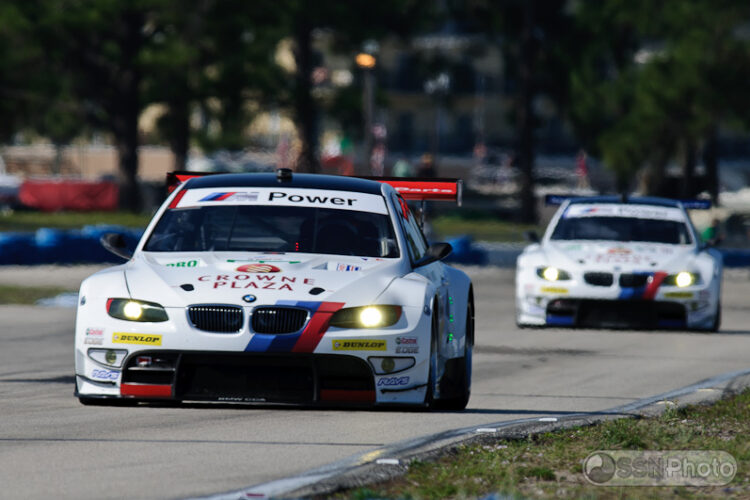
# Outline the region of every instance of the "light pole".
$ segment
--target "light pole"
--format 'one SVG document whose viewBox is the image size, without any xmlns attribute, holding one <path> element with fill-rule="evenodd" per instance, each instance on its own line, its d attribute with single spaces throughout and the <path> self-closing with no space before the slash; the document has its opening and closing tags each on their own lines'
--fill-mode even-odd
<svg viewBox="0 0 750 500">
<path fill-rule="evenodd" d="M 424 84 L 424 91 L 435 100 L 435 128 L 433 142 L 432 146 L 433 150 L 433 157 L 437 163 L 439 153 L 443 103 L 450 90 L 451 81 L 450 76 L 446 72 L 442 72 L 433 78 L 428 80 Z"/>
<path fill-rule="evenodd" d="M 357 65 L 362 70 L 364 78 L 363 93 L 363 106 L 364 110 L 363 117 L 364 136 L 363 161 L 359 166 L 359 173 L 369 175 L 369 166 L 373 143 L 374 97 L 374 69 L 377 62 L 372 50 L 367 50 L 357 54 L 355 61 Z"/>
</svg>

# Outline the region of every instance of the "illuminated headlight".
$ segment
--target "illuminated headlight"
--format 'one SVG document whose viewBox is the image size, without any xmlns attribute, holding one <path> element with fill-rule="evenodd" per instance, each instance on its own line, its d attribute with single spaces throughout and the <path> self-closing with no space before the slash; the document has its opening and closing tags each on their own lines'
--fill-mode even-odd
<svg viewBox="0 0 750 500">
<path fill-rule="evenodd" d="M 140 301 L 131 299 L 114 298 L 107 300 L 107 311 L 109 315 L 115 318 L 129 321 L 150 322 L 163 322 L 168 320 L 167 314 L 164 308 L 160 305 L 156 303 Z"/>
<path fill-rule="evenodd" d="M 664 280 L 664 284 L 684 288 L 696 284 L 699 280 L 699 274 L 693 273 L 686 271 L 682 271 L 675 274 L 668 275 Z"/>
<path fill-rule="evenodd" d="M 377 305 L 375 306 L 368 306 L 348 308 L 341 309 L 334 314 L 330 322 L 330 326 L 342 328 L 379 328 L 391 326 L 397 322 L 401 316 L 402 310 L 401 306 L 385 305 Z"/>
<path fill-rule="evenodd" d="M 121 367 L 124 359 L 129 351 L 121 349 L 106 349 L 92 348 L 88 350 L 88 356 L 93 360 L 101 364 L 118 368 Z"/>
<path fill-rule="evenodd" d="M 400 372 L 415 366 L 415 358 L 411 357 L 369 357 L 368 360 L 374 371 L 377 375 L 381 375 Z"/>
<path fill-rule="evenodd" d="M 570 276 L 568 272 L 551 266 L 549 267 L 542 267 L 537 269 L 537 275 L 545 280 L 550 281 L 569 280 Z"/>
</svg>

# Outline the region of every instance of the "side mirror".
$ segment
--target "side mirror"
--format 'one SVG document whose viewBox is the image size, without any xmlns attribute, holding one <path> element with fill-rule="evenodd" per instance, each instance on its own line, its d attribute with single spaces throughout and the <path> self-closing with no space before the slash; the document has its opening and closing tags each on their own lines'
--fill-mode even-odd
<svg viewBox="0 0 750 500">
<path fill-rule="evenodd" d="M 100 237 L 100 242 L 105 249 L 123 259 L 127 260 L 132 259 L 133 251 L 127 248 L 127 245 L 122 234 L 116 233 L 106 233 Z"/>
<path fill-rule="evenodd" d="M 533 230 L 528 230 L 530 231 L 525 231 L 523 235 L 525 239 L 531 243 L 539 243 L 540 241 L 539 235 Z"/>
<path fill-rule="evenodd" d="M 448 243 L 436 243 L 428 247 L 424 256 L 413 264 L 415 268 L 419 267 L 441 260 L 447 256 L 452 252 L 452 246 Z"/>
</svg>

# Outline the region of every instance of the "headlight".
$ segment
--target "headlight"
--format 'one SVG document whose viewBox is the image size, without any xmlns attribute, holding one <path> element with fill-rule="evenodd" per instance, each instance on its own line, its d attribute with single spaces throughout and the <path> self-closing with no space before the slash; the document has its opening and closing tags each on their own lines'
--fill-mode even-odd
<svg viewBox="0 0 750 500">
<path fill-rule="evenodd" d="M 337 311 L 333 316 L 330 322 L 331 326 L 342 328 L 378 328 L 390 326 L 394 324 L 399 320 L 402 310 L 401 306 L 387 305 L 377 305 L 375 306 L 369 306 L 346 308 Z"/>
<path fill-rule="evenodd" d="M 699 280 L 699 274 L 686 271 L 682 271 L 675 274 L 668 275 L 665 279 L 663 284 L 667 285 L 680 287 L 682 288 L 690 286 L 697 283 Z"/>
<path fill-rule="evenodd" d="M 570 274 L 563 270 L 549 266 L 551 267 L 542 267 L 537 269 L 537 275 L 542 278 L 548 281 L 570 280 Z"/>
<path fill-rule="evenodd" d="M 131 299 L 112 298 L 107 301 L 107 311 L 109 315 L 115 318 L 129 321 L 148 322 L 163 322 L 168 320 L 167 314 L 164 308 L 160 305 L 156 303 L 140 301 Z"/>
</svg>

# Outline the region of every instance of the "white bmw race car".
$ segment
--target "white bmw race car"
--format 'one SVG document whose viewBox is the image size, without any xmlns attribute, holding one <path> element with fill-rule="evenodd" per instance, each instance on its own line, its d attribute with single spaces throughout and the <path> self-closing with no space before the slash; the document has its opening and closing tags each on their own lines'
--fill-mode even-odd
<svg viewBox="0 0 750 500">
<path fill-rule="evenodd" d="M 118 235 L 106 235 L 103 244 L 129 261 L 90 276 L 81 284 L 75 334 L 76 395 L 84 405 L 161 400 L 257 403 L 403 405 L 464 409 L 470 396 L 474 314 L 471 282 L 466 274 L 440 262 L 450 251 L 450 244 L 428 244 L 406 200 L 460 200 L 460 180 L 371 180 L 334 176 L 295 174 L 283 169 L 274 174 L 171 175 L 178 185 L 154 216 L 135 250 L 127 250 Z"/>
<path fill-rule="evenodd" d="M 516 321 L 519 326 L 579 326 L 586 327 L 718 330 L 721 316 L 722 259 L 717 251 L 701 242 L 682 202 L 663 198 L 598 196 L 564 199 L 548 226 L 543 238 L 528 246 L 517 259 L 516 282 Z"/>
</svg>

